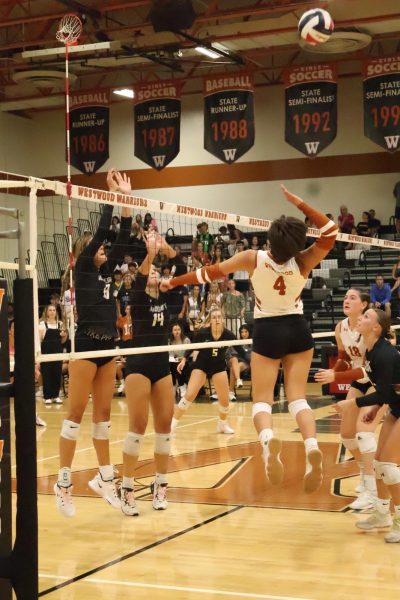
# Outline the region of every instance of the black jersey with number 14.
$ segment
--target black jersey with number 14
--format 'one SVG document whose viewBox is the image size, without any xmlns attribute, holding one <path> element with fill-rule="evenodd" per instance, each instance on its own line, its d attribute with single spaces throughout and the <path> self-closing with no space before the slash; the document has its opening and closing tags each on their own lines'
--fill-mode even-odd
<svg viewBox="0 0 400 600">
<path fill-rule="evenodd" d="M 146 293 L 147 277 L 138 272 L 133 288 L 131 310 L 133 334 L 133 339 L 130 345 L 133 347 L 138 347 L 164 345 L 168 345 L 169 315 L 165 297 L 166 293 L 160 293 L 158 298 L 154 298 Z"/>
</svg>

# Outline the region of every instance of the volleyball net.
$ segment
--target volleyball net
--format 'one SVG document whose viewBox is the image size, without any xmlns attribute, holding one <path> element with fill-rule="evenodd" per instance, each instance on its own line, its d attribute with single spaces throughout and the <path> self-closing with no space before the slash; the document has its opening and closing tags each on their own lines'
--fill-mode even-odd
<svg viewBox="0 0 400 600">
<path fill-rule="evenodd" d="M 112 244 L 116 237 L 121 209 L 126 206 L 132 209 L 133 222 L 131 239 L 125 252 L 135 266 L 144 258 L 140 245 L 130 242 L 140 240 L 140 231 L 147 217 L 171 245 L 179 245 L 188 270 L 195 267 L 190 263 L 193 249 L 192 244 L 201 223 L 205 223 L 215 242 L 226 242 L 229 237 L 227 227 L 232 226 L 241 232 L 241 237 L 251 245 L 252 237 L 257 236 L 260 248 L 266 242 L 271 221 L 265 218 L 233 214 L 220 210 L 160 201 L 131 194 L 95 189 L 79 185 L 68 186 L 63 182 L 0 172 L 0 193 L 3 200 L 23 207 L 27 217 L 26 268 L 33 281 L 34 301 L 35 360 L 39 362 L 103 356 L 102 352 L 74 353 L 75 326 L 73 317 L 69 324 L 69 338 L 71 342 L 71 352 L 41 355 L 38 329 L 39 317 L 44 306 L 50 304 L 50 295 L 61 295 L 70 288 L 67 274 L 72 247 L 81 236 L 93 234 L 98 227 L 103 206 L 107 204 L 114 206 L 113 214 L 116 218 L 105 241 Z M 325 331 L 314 330 L 314 338 L 331 336 L 335 317 L 334 290 L 352 284 L 368 288 L 379 271 L 389 277 L 388 266 L 392 266 L 400 249 L 400 242 L 396 241 L 393 230 L 385 239 L 339 233 L 333 252 L 312 273 L 306 284 L 305 294 L 310 298 L 310 320 L 318 312 Z M 0 262 L 0 275 L 6 278 L 10 290 L 16 275 L 17 267 L 12 247 L 1 253 L 8 259 Z M 118 349 L 105 352 L 105 356 L 152 352 L 151 348 Z M 309 240 L 319 236 L 319 229 L 309 228 L 308 233 Z M 238 272 L 237 287 L 241 289 L 240 278 L 246 276 Z M 183 349 L 198 349 L 200 345 L 194 344 Z M 251 313 L 251 298 L 246 297 Z M 352 267 L 358 272 L 352 276 Z M 221 341 L 220 345 L 233 345 Z M 166 346 L 157 350 L 169 350 Z"/>
</svg>

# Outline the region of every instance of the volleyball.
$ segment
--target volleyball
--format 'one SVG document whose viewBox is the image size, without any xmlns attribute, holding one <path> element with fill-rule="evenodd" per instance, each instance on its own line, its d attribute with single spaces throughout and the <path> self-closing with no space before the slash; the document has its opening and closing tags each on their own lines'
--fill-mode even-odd
<svg viewBox="0 0 400 600">
<path fill-rule="evenodd" d="M 302 38 L 309 44 L 314 45 L 327 42 L 333 32 L 334 26 L 333 19 L 327 11 L 322 9 L 312 9 L 303 14 L 299 21 L 298 30 Z"/>
</svg>

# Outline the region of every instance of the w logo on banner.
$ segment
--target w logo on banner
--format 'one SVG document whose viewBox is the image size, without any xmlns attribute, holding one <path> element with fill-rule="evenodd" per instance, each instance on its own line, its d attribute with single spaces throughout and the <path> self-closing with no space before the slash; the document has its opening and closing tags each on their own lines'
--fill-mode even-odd
<svg viewBox="0 0 400 600">
<path fill-rule="evenodd" d="M 237 150 L 236 148 L 232 149 L 223 149 L 224 156 L 225 158 L 225 162 L 233 162 L 235 159 L 236 154 Z"/>
<path fill-rule="evenodd" d="M 166 159 L 166 155 L 156 155 L 152 157 L 154 162 L 155 167 L 159 169 L 164 167 L 165 159 Z"/>
<path fill-rule="evenodd" d="M 85 161 L 83 162 L 86 173 L 93 173 L 95 168 L 96 162 L 97 161 Z"/>
<path fill-rule="evenodd" d="M 320 143 L 319 141 L 315 141 L 313 142 L 305 142 L 307 153 L 309 155 L 317 154 Z"/>
<path fill-rule="evenodd" d="M 394 136 L 385 136 L 384 138 L 388 149 L 397 149 L 398 147 L 399 142 L 400 138 L 400 135 L 396 135 Z"/>
</svg>

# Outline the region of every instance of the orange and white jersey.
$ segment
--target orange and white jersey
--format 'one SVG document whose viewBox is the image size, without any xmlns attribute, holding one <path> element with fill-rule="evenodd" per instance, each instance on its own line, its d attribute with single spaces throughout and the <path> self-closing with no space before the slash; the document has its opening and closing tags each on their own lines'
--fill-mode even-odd
<svg viewBox="0 0 400 600">
<path fill-rule="evenodd" d="M 363 367 L 365 359 L 366 347 L 363 339 L 360 333 L 355 329 L 351 329 L 348 317 L 340 322 L 339 327 L 340 338 L 347 354 L 351 360 L 351 368 Z M 358 380 L 360 382 L 366 383 L 370 380 L 366 377 Z"/>
<path fill-rule="evenodd" d="M 301 273 L 299 266 L 294 257 L 283 264 L 276 263 L 266 251 L 257 251 L 257 263 L 251 279 L 255 294 L 255 299 L 254 318 L 282 316 L 292 314 L 303 314 L 303 304 L 300 297 L 302 291 L 305 285 L 306 280 Z"/>
</svg>

